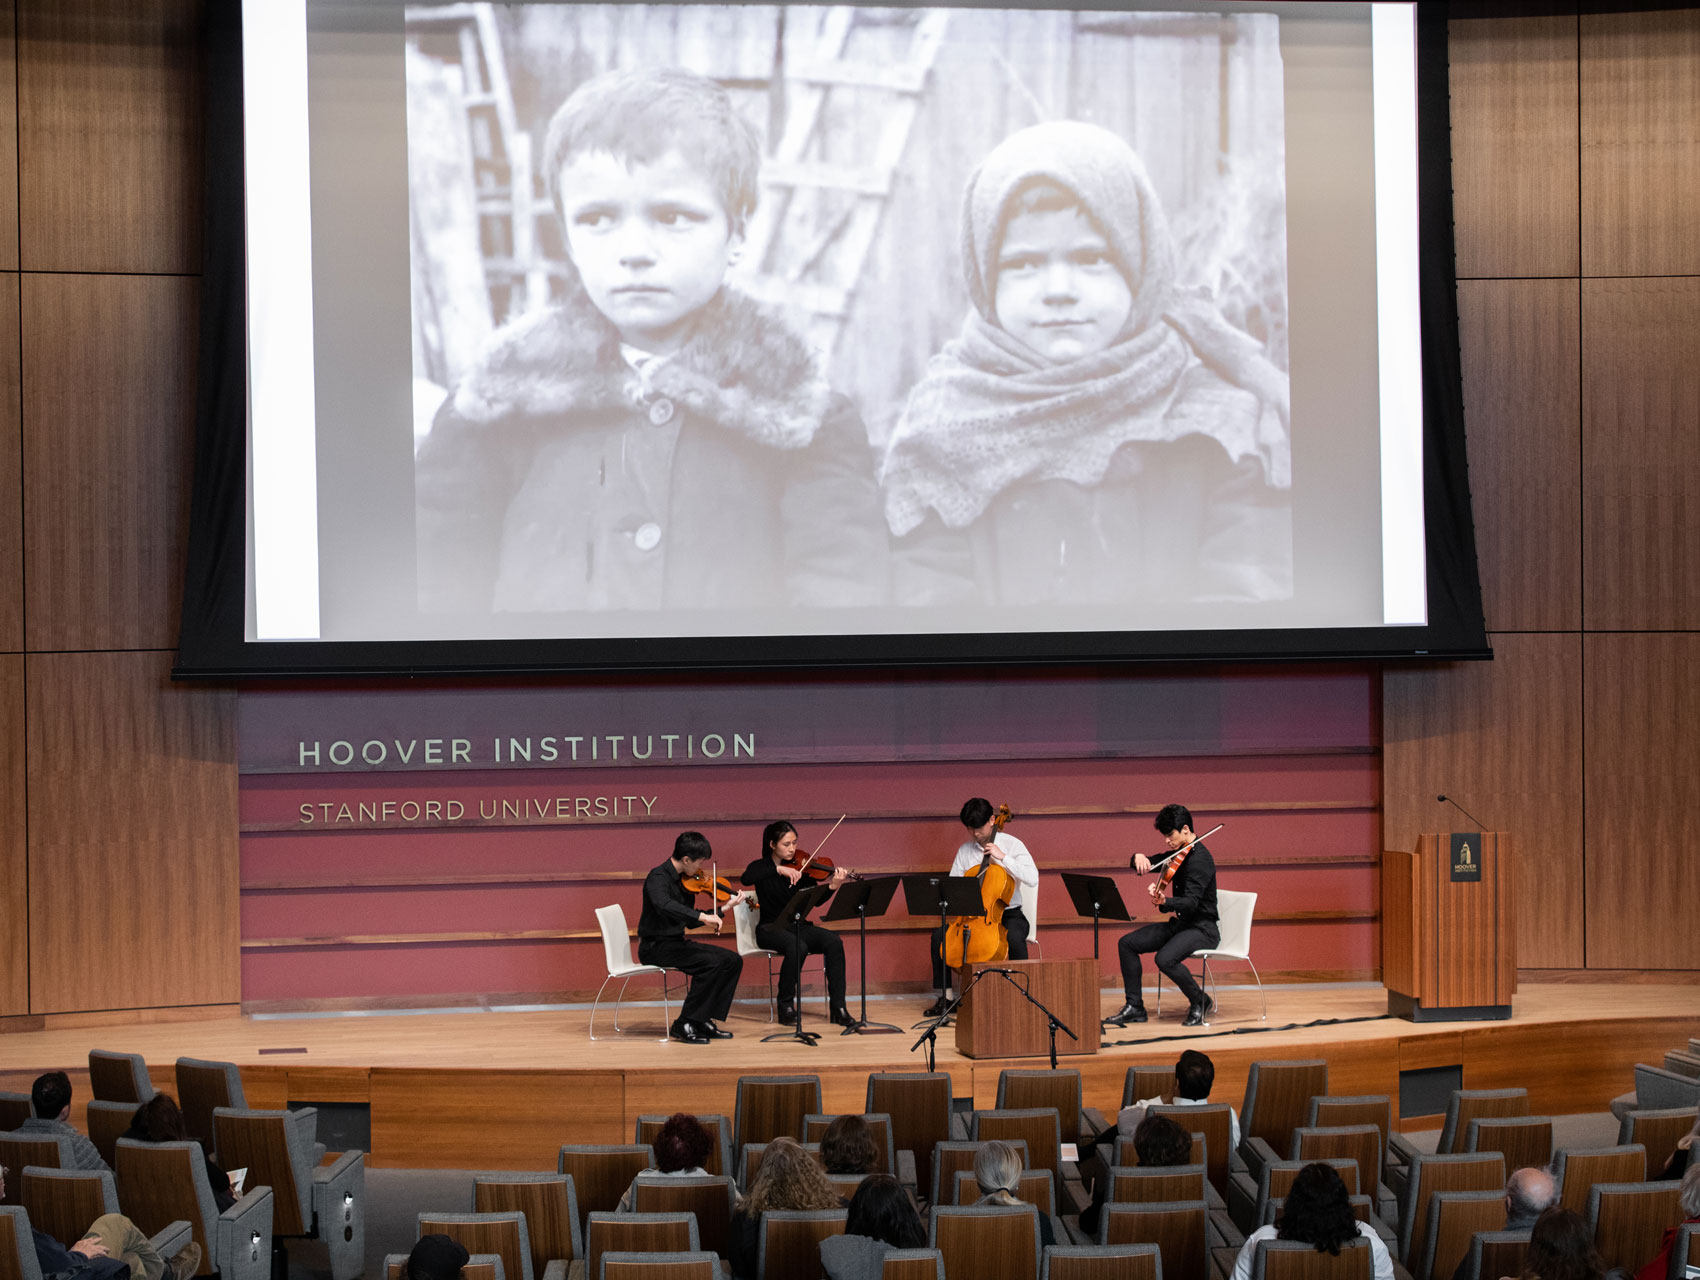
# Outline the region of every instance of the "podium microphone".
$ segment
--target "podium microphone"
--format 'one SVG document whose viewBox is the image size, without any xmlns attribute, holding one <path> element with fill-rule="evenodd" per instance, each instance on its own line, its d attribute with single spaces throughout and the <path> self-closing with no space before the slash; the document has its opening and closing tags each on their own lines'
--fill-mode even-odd
<svg viewBox="0 0 1700 1280">
<path fill-rule="evenodd" d="M 1443 802 L 1451 805 L 1472 822 L 1478 831 L 1485 831 L 1489 829 L 1454 800 L 1443 794 L 1439 794 L 1436 798 L 1437 802 Z"/>
</svg>

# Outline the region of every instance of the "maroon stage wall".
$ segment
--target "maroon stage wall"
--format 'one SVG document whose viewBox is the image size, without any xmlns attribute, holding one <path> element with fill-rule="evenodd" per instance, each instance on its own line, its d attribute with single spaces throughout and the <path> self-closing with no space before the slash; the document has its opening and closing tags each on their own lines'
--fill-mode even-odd
<svg viewBox="0 0 1700 1280">
<path fill-rule="evenodd" d="M 1047 957 L 1091 954 L 1091 926 L 1073 921 L 1060 871 L 1125 869 L 1130 851 L 1160 849 L 1150 818 L 1164 802 L 1188 803 L 1202 828 L 1227 823 L 1211 841 L 1223 887 L 1259 892 L 1253 951 L 1265 976 L 1376 977 L 1381 717 L 1371 668 L 1269 670 L 778 678 L 711 678 L 244 691 L 240 698 L 242 1000 L 258 1007 L 560 997 L 594 991 L 605 973 L 593 909 L 617 901 L 635 925 L 642 872 L 665 857 L 678 830 L 702 829 L 733 877 L 756 852 L 761 824 L 774 816 L 794 819 L 808 848 L 845 812 L 850 815 L 825 851 L 851 868 L 873 872 L 944 869 L 963 834 L 954 814 L 970 794 L 1006 803 L 1042 871 L 1038 936 Z M 870 938 L 871 988 L 919 990 L 926 984 L 926 922 L 902 917 L 900 905 Z M 1134 914 L 1154 917 L 1136 876 L 1121 876 Z M 1113 974 L 1115 925 L 1104 930 L 1104 970 Z"/>
</svg>

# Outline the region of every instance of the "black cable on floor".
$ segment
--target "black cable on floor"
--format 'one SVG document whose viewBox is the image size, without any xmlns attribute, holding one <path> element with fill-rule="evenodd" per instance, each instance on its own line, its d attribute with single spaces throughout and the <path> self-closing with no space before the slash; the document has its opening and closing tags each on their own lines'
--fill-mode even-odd
<svg viewBox="0 0 1700 1280">
<path fill-rule="evenodd" d="M 1101 1048 L 1138 1046 L 1142 1045 L 1180 1040 L 1189 1041 L 1233 1035 L 1291 1031 L 1291 1030 L 1395 1019 L 1395 1014 L 1381 1014 L 1344 1018 L 1320 1019 L 1302 1023 L 1290 1023 L 1283 1026 L 1242 1026 L 1219 1031 L 1212 1031 L 1190 1034 L 1179 1032 L 1143 1038 L 1101 1042 Z"/>
</svg>

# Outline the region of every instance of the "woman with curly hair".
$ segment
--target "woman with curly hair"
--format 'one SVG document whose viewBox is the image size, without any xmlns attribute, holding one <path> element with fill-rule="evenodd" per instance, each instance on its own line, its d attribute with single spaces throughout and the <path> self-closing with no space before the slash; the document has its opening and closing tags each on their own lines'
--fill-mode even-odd
<svg viewBox="0 0 1700 1280">
<path fill-rule="evenodd" d="M 617 1212 L 633 1212 L 636 1208 L 636 1190 L 639 1183 L 673 1177 L 707 1176 L 704 1163 L 713 1147 L 714 1139 L 693 1115 L 675 1112 L 665 1123 L 652 1144 L 654 1167 L 639 1172 L 628 1187 L 617 1208 Z"/>
<path fill-rule="evenodd" d="M 1345 1183 L 1333 1166 L 1313 1162 L 1299 1171 L 1288 1192 L 1281 1217 L 1275 1224 L 1262 1227 L 1248 1235 L 1234 1267 L 1232 1280 L 1249 1280 L 1258 1244 L 1271 1239 L 1294 1240 L 1313 1245 L 1318 1251 L 1337 1256 L 1342 1246 L 1361 1236 L 1369 1242 L 1375 1280 L 1394 1280 L 1392 1257 L 1371 1226 L 1356 1220 Z"/>
<path fill-rule="evenodd" d="M 880 1161 L 872 1130 L 860 1114 L 850 1113 L 836 1116 L 821 1139 L 821 1156 L 826 1172 L 831 1175 L 852 1175 L 872 1173 Z"/>
<path fill-rule="evenodd" d="M 909 1195 L 891 1175 L 875 1173 L 865 1178 L 850 1201 L 845 1233 L 825 1239 L 821 1245 L 821 1261 L 828 1280 L 881 1280 L 885 1255 L 892 1249 L 925 1248 L 928 1234 Z"/>
<path fill-rule="evenodd" d="M 740 1200 L 731 1220 L 730 1261 L 734 1275 L 741 1280 L 754 1280 L 756 1276 L 762 1214 L 770 1210 L 814 1210 L 842 1208 L 848 1203 L 840 1196 L 817 1161 L 794 1139 L 780 1136 L 766 1146 L 759 1170 L 747 1195 Z"/>
</svg>

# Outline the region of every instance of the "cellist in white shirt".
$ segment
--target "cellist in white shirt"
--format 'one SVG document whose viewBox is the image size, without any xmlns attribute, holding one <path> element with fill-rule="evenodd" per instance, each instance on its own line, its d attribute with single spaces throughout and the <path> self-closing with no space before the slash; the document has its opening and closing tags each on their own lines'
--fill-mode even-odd
<svg viewBox="0 0 1700 1280">
<path fill-rule="evenodd" d="M 1035 863 L 1024 843 L 999 827 L 993 806 L 985 798 L 975 797 L 964 803 L 959 816 L 970 837 L 960 845 L 950 870 L 951 876 L 964 876 L 976 870 L 987 859 L 1006 870 L 1017 884 L 1001 919 L 1008 938 L 1008 959 L 1027 960 L 1039 879 Z M 932 935 L 933 985 L 936 990 L 945 979 L 943 959 L 943 929 L 935 928 Z M 947 988 L 945 997 L 928 1008 L 925 1017 L 941 1016 L 954 993 Z"/>
</svg>

